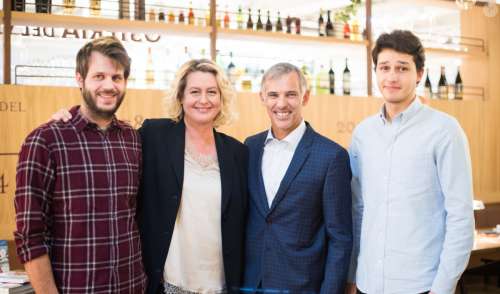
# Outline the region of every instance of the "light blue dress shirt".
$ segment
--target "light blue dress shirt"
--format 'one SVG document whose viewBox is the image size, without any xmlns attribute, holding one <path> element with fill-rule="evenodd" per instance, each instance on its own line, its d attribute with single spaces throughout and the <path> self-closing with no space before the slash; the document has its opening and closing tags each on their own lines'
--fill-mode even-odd
<svg viewBox="0 0 500 294">
<path fill-rule="evenodd" d="M 417 97 L 406 110 L 395 117 L 392 122 L 385 120 L 384 107 L 379 114 L 369 117 L 358 125 L 354 131 L 350 151 L 352 174 L 354 233 L 354 244 L 350 278 L 362 292 L 370 294 L 389 293 L 417 294 L 430 290 L 436 294 L 454 293 L 457 282 L 466 267 L 473 244 L 474 233 L 472 176 L 470 156 L 466 136 L 455 118 L 422 104 Z"/>
</svg>

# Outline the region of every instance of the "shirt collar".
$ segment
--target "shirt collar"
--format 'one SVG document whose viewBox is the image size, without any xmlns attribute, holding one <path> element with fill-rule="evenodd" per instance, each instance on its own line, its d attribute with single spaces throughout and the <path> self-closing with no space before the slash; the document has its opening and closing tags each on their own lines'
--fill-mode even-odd
<svg viewBox="0 0 500 294">
<path fill-rule="evenodd" d="M 422 102 L 420 100 L 416 95 L 415 97 L 410 105 L 403 111 L 396 116 L 393 120 L 395 120 L 400 119 L 402 123 L 406 122 L 407 121 L 413 117 L 423 106 Z M 385 103 L 384 103 L 381 108 L 379 112 L 379 116 L 384 124 L 388 122 L 385 115 L 386 111 L 385 107 Z"/>
<path fill-rule="evenodd" d="M 276 139 L 272 133 L 272 129 L 269 129 L 268 132 L 264 145 L 274 140 L 279 141 L 290 143 L 291 147 L 295 149 L 298 145 L 300 141 L 306 130 L 306 125 L 304 120 L 302 119 L 301 123 L 291 132 L 284 138 L 281 140 Z"/>
<path fill-rule="evenodd" d="M 80 110 L 80 105 L 78 105 L 73 107 L 68 111 L 71 113 L 72 117 L 70 121 L 75 127 L 78 132 L 82 131 L 86 128 L 98 130 L 98 125 L 90 121 L 85 117 L 82 114 Z M 111 123 L 108 129 L 109 130 L 116 129 L 120 129 L 121 131 L 124 127 L 124 123 L 120 121 L 115 117 L 117 116 L 113 116 Z"/>
</svg>

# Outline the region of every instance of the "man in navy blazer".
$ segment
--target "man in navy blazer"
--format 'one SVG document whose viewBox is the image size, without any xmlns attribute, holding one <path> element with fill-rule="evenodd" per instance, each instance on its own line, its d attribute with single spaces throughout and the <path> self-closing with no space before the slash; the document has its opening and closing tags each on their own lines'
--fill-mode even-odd
<svg viewBox="0 0 500 294">
<path fill-rule="evenodd" d="M 243 292 L 285 293 L 344 293 L 352 246 L 351 194 L 350 187 L 351 176 L 348 153 L 341 146 L 317 133 L 313 129 L 302 117 L 302 108 L 307 104 L 309 97 L 306 80 L 300 70 L 294 65 L 287 63 L 280 63 L 271 67 L 263 76 L 260 96 L 271 121 L 271 129 L 246 139 L 250 151 L 248 181 L 250 197 L 247 223 L 244 284 Z"/>
</svg>

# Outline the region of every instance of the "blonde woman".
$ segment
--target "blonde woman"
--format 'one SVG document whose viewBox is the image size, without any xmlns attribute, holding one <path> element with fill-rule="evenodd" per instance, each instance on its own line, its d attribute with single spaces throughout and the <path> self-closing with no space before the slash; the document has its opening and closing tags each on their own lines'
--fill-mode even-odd
<svg viewBox="0 0 500 294">
<path fill-rule="evenodd" d="M 140 194 L 138 200 L 138 218 L 142 242 L 143 261 L 148 278 L 147 293 L 237 293 L 242 276 L 244 232 L 247 196 L 247 148 L 237 140 L 214 130 L 231 120 L 234 114 L 231 108 L 235 95 L 226 76 L 220 68 L 209 59 L 189 60 L 178 72 L 166 101 L 169 118 L 145 120 L 140 130 L 143 152 L 143 171 Z"/>
</svg>

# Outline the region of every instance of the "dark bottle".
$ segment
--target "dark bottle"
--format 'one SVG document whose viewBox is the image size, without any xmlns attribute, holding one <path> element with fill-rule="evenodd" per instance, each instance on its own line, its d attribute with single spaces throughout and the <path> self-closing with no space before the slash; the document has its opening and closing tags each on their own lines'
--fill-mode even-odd
<svg viewBox="0 0 500 294">
<path fill-rule="evenodd" d="M 145 16 L 146 12 L 145 7 L 145 0 L 135 0 L 135 5 L 134 16 L 135 20 L 145 20 Z"/>
<path fill-rule="evenodd" d="M 425 79 L 424 90 L 424 94 L 426 98 L 432 98 L 432 87 L 429 75 L 429 69 L 427 69 L 426 80 Z"/>
<path fill-rule="evenodd" d="M 333 24 L 330 17 L 331 12 L 329 9 L 327 12 L 327 20 L 325 29 L 326 33 L 326 36 L 334 36 L 334 31 Z"/>
<path fill-rule="evenodd" d="M 276 31 L 278 32 L 282 32 L 283 30 L 283 28 L 280 16 L 280 12 L 278 10 L 278 13 L 276 25 Z"/>
<path fill-rule="evenodd" d="M 295 20 L 295 28 L 296 34 L 301 34 L 301 23 L 300 18 L 296 17 Z"/>
<path fill-rule="evenodd" d="M 325 24 L 324 19 L 322 14 L 324 10 L 320 9 L 320 15 L 318 21 L 318 35 L 320 36 L 324 36 L 325 34 Z"/>
<path fill-rule="evenodd" d="M 348 67 L 348 60 L 346 57 L 346 63 L 345 68 L 343 74 L 343 94 L 346 95 L 350 95 L 351 93 L 351 87 L 350 83 L 351 79 L 351 75 L 350 71 Z"/>
<path fill-rule="evenodd" d="M 12 0 L 11 3 L 11 7 L 12 11 L 25 11 L 25 0 Z"/>
<path fill-rule="evenodd" d="M 36 10 L 37 13 L 51 13 L 51 0 L 35 0 Z"/>
<path fill-rule="evenodd" d="M 164 12 L 159 12 L 158 17 L 159 21 L 163 21 L 164 23 L 165 19 L 165 15 Z"/>
<path fill-rule="evenodd" d="M 289 34 L 291 33 L 292 20 L 289 14 L 286 19 L 286 33 L 290 33 Z"/>
<path fill-rule="evenodd" d="M 256 30 L 263 30 L 263 24 L 261 20 L 261 16 L 260 9 L 258 9 L 258 20 L 256 26 Z"/>
<path fill-rule="evenodd" d="M 454 88 L 455 88 L 455 99 L 459 99 L 459 100 L 463 99 L 463 84 L 462 79 L 460 73 L 460 68 L 458 68 L 457 71 Z"/>
<path fill-rule="evenodd" d="M 247 29 L 248 29 L 252 30 L 253 28 L 253 22 L 251 16 L 251 8 L 249 8 L 248 11 Z"/>
<path fill-rule="evenodd" d="M 438 85 L 438 93 L 439 99 L 448 99 L 448 84 L 445 75 L 445 67 L 443 66 L 441 66 L 441 73 Z"/>
<path fill-rule="evenodd" d="M 184 24 L 185 23 L 185 19 L 184 15 L 183 10 L 180 10 L 178 18 L 178 22 L 181 24 Z"/>
<path fill-rule="evenodd" d="M 130 7 L 129 0 L 120 0 L 119 3 L 119 18 L 122 19 L 130 19 Z"/>
<path fill-rule="evenodd" d="M 270 13 L 268 9 L 267 14 L 267 18 L 265 30 L 268 31 L 272 31 L 272 24 L 270 20 Z"/>
<path fill-rule="evenodd" d="M 328 73 L 329 77 L 329 90 L 330 94 L 335 94 L 335 75 L 333 69 L 332 61 L 330 59 L 330 68 Z"/>
</svg>

